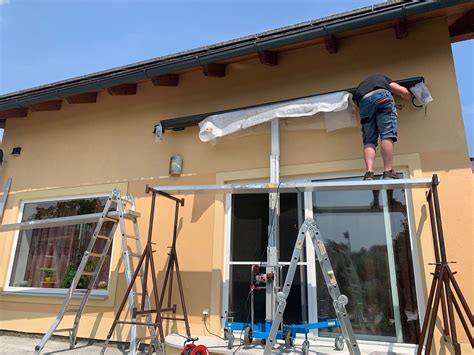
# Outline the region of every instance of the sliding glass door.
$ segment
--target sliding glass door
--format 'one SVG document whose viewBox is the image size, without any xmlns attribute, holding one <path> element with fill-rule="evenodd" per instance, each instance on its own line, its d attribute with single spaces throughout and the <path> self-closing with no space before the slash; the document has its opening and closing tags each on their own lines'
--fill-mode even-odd
<svg viewBox="0 0 474 355">
<path fill-rule="evenodd" d="M 268 240 L 269 212 L 269 203 L 268 194 L 250 194 L 248 195 L 233 195 L 231 201 L 231 218 L 230 243 L 228 313 L 233 316 L 234 321 L 241 322 L 250 322 L 250 293 L 251 269 L 252 265 L 259 265 L 266 262 L 266 249 Z M 281 278 L 285 279 L 299 227 L 302 222 L 303 215 L 302 194 L 290 193 L 280 195 L 280 236 L 279 240 L 280 260 L 283 265 Z M 299 323 L 307 321 L 308 309 L 307 298 L 306 261 L 305 250 L 296 273 L 292 289 L 289 296 L 285 317 L 285 323 Z M 255 291 L 255 322 L 265 322 L 265 290 Z M 263 267 L 260 272 L 266 272 Z"/>
<path fill-rule="evenodd" d="M 326 244 L 329 256 L 342 292 L 349 297 L 348 311 L 354 331 L 359 339 L 376 340 L 405 343 L 416 343 L 418 339 L 419 327 L 409 229 L 405 190 L 390 190 L 388 191 L 358 191 L 316 192 L 312 193 L 312 217 L 316 220 Z M 335 314 L 329 294 L 318 265 L 316 272 L 317 315 L 319 320 L 334 318 Z M 318 335 L 335 335 L 339 330 L 323 329 Z"/>
<path fill-rule="evenodd" d="M 304 218 L 312 217 L 316 220 L 327 248 L 341 290 L 349 299 L 348 310 L 354 331 L 358 339 L 407 343 L 417 343 L 419 331 L 418 309 L 414 278 L 413 257 L 411 252 L 407 202 L 404 190 L 386 191 L 349 191 L 281 194 L 281 208 L 279 246 L 283 280 L 286 275 L 297 232 Z M 228 200 L 229 239 L 226 302 L 225 310 L 232 313 L 235 321 L 248 322 L 250 309 L 249 298 L 251 265 L 266 261 L 266 251 L 269 223 L 268 194 L 252 194 L 248 195 L 233 195 Z M 308 239 L 295 278 L 285 312 L 285 323 L 298 323 L 322 321 L 335 318 L 335 312 L 311 244 Z M 258 291 L 255 296 L 255 321 L 265 321 L 265 291 Z M 340 332 L 337 328 L 319 330 L 315 335 L 334 337 Z M 326 181 L 349 180 L 361 180 L 360 176 L 346 179 L 330 179 Z"/>
</svg>

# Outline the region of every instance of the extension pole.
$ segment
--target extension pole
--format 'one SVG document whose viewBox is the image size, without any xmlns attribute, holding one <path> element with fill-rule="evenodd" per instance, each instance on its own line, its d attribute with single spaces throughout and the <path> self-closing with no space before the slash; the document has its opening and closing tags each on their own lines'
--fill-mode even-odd
<svg viewBox="0 0 474 355">
<path fill-rule="evenodd" d="M 279 248 L 279 226 L 280 204 L 278 191 L 275 193 L 269 193 L 269 225 L 267 253 L 267 264 L 271 266 L 266 268 L 266 272 L 273 272 L 274 277 L 272 281 L 266 283 L 266 321 L 273 321 L 275 316 L 276 304 L 275 299 L 276 289 L 279 283 L 277 266 L 279 259 L 278 246 Z M 279 118 L 276 118 L 271 121 L 271 145 L 270 168 L 270 183 L 277 186 L 280 182 L 279 170 L 280 166 L 280 141 Z"/>
</svg>

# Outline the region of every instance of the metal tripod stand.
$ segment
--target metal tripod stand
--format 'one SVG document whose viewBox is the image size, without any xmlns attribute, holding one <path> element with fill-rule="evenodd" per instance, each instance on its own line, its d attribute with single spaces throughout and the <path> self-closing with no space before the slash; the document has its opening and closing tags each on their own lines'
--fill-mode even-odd
<svg viewBox="0 0 474 355">
<path fill-rule="evenodd" d="M 186 307 L 183 288 L 176 249 L 176 245 L 178 230 L 179 207 L 184 205 L 184 199 L 179 199 L 166 193 L 157 191 L 147 186 L 146 192 L 152 191 L 153 195 L 158 194 L 167 198 L 175 202 L 175 209 L 172 244 L 169 248 L 168 259 L 165 276 L 160 298 L 160 303 L 162 306 L 167 287 L 168 289 L 166 308 L 161 308 L 161 312 L 172 312 L 172 314 L 176 314 L 177 306 L 176 304 L 171 305 L 173 286 L 173 274 L 175 273 L 178 285 L 180 300 L 183 312 L 183 317 L 181 318 L 166 316 L 162 316 L 163 321 L 164 320 L 184 321 L 186 330 L 186 335 L 190 340 L 191 334 Z"/>
<path fill-rule="evenodd" d="M 431 188 L 427 195 L 427 200 L 429 205 L 430 219 L 436 260 L 434 273 L 428 300 L 426 312 L 418 347 L 417 354 L 422 355 L 424 342 L 426 337 L 426 353 L 430 352 L 436 320 L 440 303 L 441 303 L 443 322 L 443 336 L 451 336 L 451 341 L 456 355 L 461 354 L 461 349 L 457 337 L 455 321 L 454 316 L 453 305 L 460 320 L 471 345 L 474 349 L 474 341 L 471 333 L 455 295 L 457 296 L 472 326 L 474 326 L 474 319 L 466 300 L 456 280 L 447 260 L 444 239 L 437 186 L 439 185 L 438 175 L 433 175 Z"/>
</svg>

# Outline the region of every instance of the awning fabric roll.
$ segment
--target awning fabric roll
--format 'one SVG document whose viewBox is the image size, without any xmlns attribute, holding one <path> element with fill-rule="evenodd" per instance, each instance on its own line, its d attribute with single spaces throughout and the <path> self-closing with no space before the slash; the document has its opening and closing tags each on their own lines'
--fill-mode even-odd
<svg viewBox="0 0 474 355">
<path fill-rule="evenodd" d="M 324 128 L 331 130 L 355 126 L 356 122 L 352 108 L 352 94 L 346 90 L 339 92 L 313 96 L 300 99 L 291 100 L 283 103 L 271 104 L 209 116 L 199 123 L 200 129 L 199 136 L 201 141 L 208 142 L 264 123 L 269 122 L 275 118 L 293 118 L 315 116 L 314 120 L 322 119 L 324 117 L 325 123 L 312 128 Z M 338 112 L 341 114 L 329 115 L 315 115 L 322 112 L 327 113 Z"/>
</svg>

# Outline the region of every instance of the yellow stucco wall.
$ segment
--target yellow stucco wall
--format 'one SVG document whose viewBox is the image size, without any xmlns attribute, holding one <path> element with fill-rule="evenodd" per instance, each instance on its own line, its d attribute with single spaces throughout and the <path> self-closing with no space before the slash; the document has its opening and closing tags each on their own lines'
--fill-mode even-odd
<svg viewBox="0 0 474 355">
<path fill-rule="evenodd" d="M 2 180 L 13 177 L 12 190 L 3 223 L 17 223 L 19 210 L 14 195 L 28 196 L 29 191 L 45 189 L 50 196 L 59 196 L 65 188 L 78 187 L 82 191 L 121 184 L 136 196 L 138 210 L 142 212 L 141 227 L 143 238 L 147 229 L 150 197 L 144 193 L 145 184 L 203 184 L 265 177 L 269 167 L 270 136 L 262 135 L 223 139 L 215 145 L 199 142 L 196 126 L 180 132 L 166 132 L 164 143 L 156 144 L 151 131 L 159 120 L 326 92 L 354 86 L 370 73 L 383 73 L 394 79 L 424 76 L 435 100 L 425 112 L 406 103 L 399 115 L 399 142 L 396 146 L 395 165 L 409 171 L 412 177 L 429 177 L 434 173 L 439 174 L 444 227 L 448 258 L 458 262 L 453 267 L 458 273 L 456 277 L 468 301 L 473 305 L 474 293 L 472 283 L 473 261 L 473 179 L 469 161 L 447 28 L 444 19 L 435 19 L 411 26 L 408 38 L 396 41 L 393 29 L 343 40 L 338 53 L 331 55 L 321 45 L 280 54 L 278 66 L 270 67 L 253 60 L 230 65 L 225 78 L 207 78 L 198 71 L 181 75 L 179 87 L 154 87 L 150 82 L 139 84 L 137 95 L 116 97 L 100 92 L 96 104 L 71 105 L 64 102 L 62 110 L 55 112 L 31 112 L 27 118 L 8 119 L 3 144 L 4 152 L 10 152 L 13 146 L 22 146 L 20 157 L 7 156 L 5 165 L 0 168 Z M 181 269 L 193 334 L 202 334 L 202 308 L 211 308 L 211 329 L 219 331 L 222 296 L 224 212 L 222 198 L 206 195 L 186 197 L 178 243 Z M 332 131 L 283 131 L 281 141 L 281 163 L 283 176 L 362 172 L 360 128 Z M 0 329 L 42 333 L 46 331 L 58 309 L 61 298 L 43 297 L 23 297 L 0 293 Z M 120 266 L 111 276 L 117 280 L 116 291 L 105 300 L 93 300 L 81 320 L 79 336 L 104 338 L 124 291 L 123 265 L 119 263 L 120 243 L 114 243 L 115 263 Z M 413 193 L 416 233 L 421 252 L 420 267 L 429 285 L 432 268 L 426 264 L 434 260 L 423 190 Z M 157 244 L 156 265 L 162 280 L 166 258 L 166 246 L 170 245 L 173 205 L 169 201 L 158 199 L 157 227 L 153 236 Z M 0 235 L 0 287 L 4 287 L 12 247 L 14 232 Z M 184 155 L 184 175 L 171 178 L 168 174 L 169 157 L 177 153 Z M 127 340 L 126 328 L 116 339 Z M 168 324 L 167 330 L 175 329 L 176 325 Z M 439 343 L 440 333 L 434 339 Z M 383 167 L 378 159 L 377 168 Z"/>
</svg>

